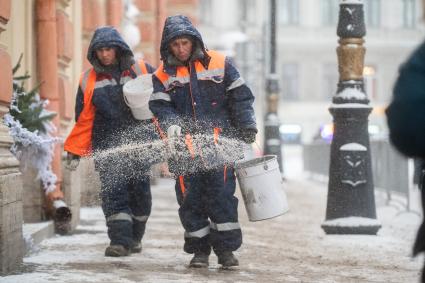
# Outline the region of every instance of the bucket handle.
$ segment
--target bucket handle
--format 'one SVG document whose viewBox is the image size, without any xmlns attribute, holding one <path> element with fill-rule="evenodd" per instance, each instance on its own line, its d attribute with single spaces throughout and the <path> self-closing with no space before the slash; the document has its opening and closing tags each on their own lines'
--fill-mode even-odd
<svg viewBox="0 0 425 283">
<path fill-rule="evenodd" d="M 255 141 L 255 145 L 258 147 L 258 150 L 259 148 L 262 153 L 263 151 L 263 150 L 260 145 L 259 145 L 257 141 Z M 269 167 L 266 162 L 263 166 L 263 169 L 267 171 L 269 168 Z"/>
<path fill-rule="evenodd" d="M 127 99 L 125 95 L 123 93 L 124 100 L 127 106 L 131 108 L 131 106 Z"/>
</svg>

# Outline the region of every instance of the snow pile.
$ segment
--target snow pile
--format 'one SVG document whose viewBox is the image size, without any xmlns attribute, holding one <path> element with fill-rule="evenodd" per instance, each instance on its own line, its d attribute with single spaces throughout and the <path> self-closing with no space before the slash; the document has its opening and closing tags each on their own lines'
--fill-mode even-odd
<svg viewBox="0 0 425 283">
<path fill-rule="evenodd" d="M 340 147 L 340 151 L 367 151 L 367 148 L 364 146 L 358 143 L 349 143 L 345 144 Z"/>
<path fill-rule="evenodd" d="M 353 227 L 372 226 L 381 226 L 381 222 L 376 219 L 367 218 L 363 217 L 358 217 L 350 216 L 352 217 L 339 218 L 326 221 L 322 224 L 328 226 L 349 227 Z"/>
<path fill-rule="evenodd" d="M 340 0 L 340 5 L 349 5 L 347 4 L 354 5 L 361 5 L 363 4 L 363 0 Z"/>
<path fill-rule="evenodd" d="M 32 101 L 28 106 L 29 111 L 42 107 L 43 109 L 38 115 L 37 119 L 41 120 L 45 131 L 36 130 L 32 131 L 24 127 L 20 121 L 11 113 L 22 113 L 20 106 L 19 100 L 28 94 L 23 91 L 18 91 L 14 90 L 9 113 L 4 116 L 4 122 L 9 128 L 9 134 L 13 139 L 14 142 L 10 150 L 20 162 L 22 171 L 34 168 L 38 171 L 37 178 L 41 180 L 44 190 L 48 193 L 54 190 L 57 177 L 52 171 L 51 164 L 54 152 L 53 151 L 54 144 L 61 141 L 58 137 L 52 137 L 50 133 L 55 131 L 54 125 L 46 118 L 53 114 L 43 108 L 47 106 L 48 100 L 42 101 L 37 93 L 33 94 Z"/>
<path fill-rule="evenodd" d="M 345 88 L 342 92 L 337 94 L 336 96 L 342 98 L 342 99 L 351 100 L 349 99 L 363 100 L 367 99 L 366 94 L 358 89 L 356 88 Z M 347 28 L 348 30 L 348 27 Z"/>
<path fill-rule="evenodd" d="M 338 104 L 334 103 L 332 104 L 331 104 L 330 108 L 359 108 L 368 109 L 372 109 L 372 107 L 367 104 L 355 103 L 344 103 Z"/>
</svg>

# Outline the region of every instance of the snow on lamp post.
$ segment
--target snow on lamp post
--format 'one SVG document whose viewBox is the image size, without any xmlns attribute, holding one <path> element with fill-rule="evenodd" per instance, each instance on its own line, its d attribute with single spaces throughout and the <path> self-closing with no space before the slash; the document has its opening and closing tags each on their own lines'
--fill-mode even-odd
<svg viewBox="0 0 425 283">
<path fill-rule="evenodd" d="M 372 110 L 365 92 L 363 74 L 365 49 L 363 45 L 366 32 L 364 20 L 363 0 L 340 0 L 337 34 L 340 38 L 337 50 L 338 59 L 339 81 L 336 95 L 333 97 L 332 104 L 329 110 L 334 119 L 334 133 L 331 146 L 326 219 L 322 227 L 327 234 L 376 234 L 381 226 L 376 216 L 370 149 L 368 130 L 368 117 Z"/>
</svg>

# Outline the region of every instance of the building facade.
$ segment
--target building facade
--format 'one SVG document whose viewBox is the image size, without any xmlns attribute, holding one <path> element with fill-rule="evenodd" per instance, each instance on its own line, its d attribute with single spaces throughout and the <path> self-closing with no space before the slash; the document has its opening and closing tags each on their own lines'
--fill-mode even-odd
<svg viewBox="0 0 425 283">
<path fill-rule="evenodd" d="M 12 70 L 22 53 L 21 67 L 16 75 L 24 75 L 27 71 L 31 78 L 25 82 L 26 89 L 31 89 L 42 82 L 39 92 L 41 98 L 49 100 L 48 109 L 58 114 L 53 121 L 56 128 L 55 136 L 65 138 L 74 124 L 75 97 L 81 72 L 90 66 L 86 58 L 87 49 L 94 30 L 99 26 L 112 25 L 122 32 L 132 31 L 127 36 L 127 40 L 132 41 L 138 37 L 138 41 L 132 42 L 135 55 L 144 58 L 154 66 L 160 65 L 159 46 L 164 21 L 167 15 L 184 14 L 197 23 L 197 0 L 15 0 L 0 0 L 0 74 L 1 78 L 0 91 L 0 116 L 3 117 L 8 111 L 13 92 L 12 81 Z M 93 182 L 93 166 L 83 163 L 77 172 L 70 172 L 63 167 L 64 154 L 62 144 L 56 145 L 52 168 L 57 177 L 56 190 L 48 195 L 46 203 L 40 182 L 36 180 L 36 172 L 20 175 L 20 164 L 10 152 L 12 140 L 5 125 L 0 122 L 0 273 L 13 270 L 22 259 L 23 254 L 22 223 L 36 222 L 46 219 L 45 208 L 54 199 L 64 199 L 73 213 L 72 227 L 77 226 L 79 218 L 80 190 L 92 186 L 99 190 L 97 182 Z"/>
<path fill-rule="evenodd" d="M 339 0 L 277 0 L 277 70 L 280 80 L 280 97 L 279 116 L 283 124 L 296 125 L 302 130 L 302 142 L 310 142 L 321 126 L 332 123 L 332 118 L 328 110 L 338 82 L 338 71 L 336 51 L 338 38 L 336 32 L 339 9 Z M 385 134 L 386 125 L 384 110 L 392 95 L 392 86 L 397 74 L 398 67 L 423 38 L 424 26 L 422 22 L 422 0 L 364 0 L 364 6 L 367 34 L 365 38 L 366 53 L 364 70 L 366 90 L 374 110 L 370 117 L 371 130 Z M 245 35 L 234 55 L 245 78 L 255 90 L 258 112 L 264 109 L 265 100 L 264 93 L 264 77 L 267 76 L 269 45 L 269 1 L 253 0 L 245 1 L 233 0 L 218 4 L 221 1 L 200 0 L 200 15 L 209 14 L 207 18 L 200 16 L 200 24 L 211 42 L 220 42 L 220 29 L 224 26 L 240 32 Z M 232 8 L 221 10 L 222 4 Z M 219 46 L 224 43 L 219 43 L 214 46 Z"/>
</svg>

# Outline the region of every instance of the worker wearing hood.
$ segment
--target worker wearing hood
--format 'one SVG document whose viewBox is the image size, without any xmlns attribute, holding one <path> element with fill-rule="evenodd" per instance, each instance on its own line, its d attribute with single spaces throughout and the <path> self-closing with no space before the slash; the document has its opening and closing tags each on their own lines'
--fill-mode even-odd
<svg viewBox="0 0 425 283">
<path fill-rule="evenodd" d="M 156 138 L 155 129 L 151 120 L 138 121 L 132 116 L 130 108 L 126 105 L 123 95 L 123 84 L 139 75 L 154 72 L 153 67 L 141 60 L 136 63 L 133 57 L 133 53 L 115 28 L 107 26 L 96 29 L 87 52 L 87 58 L 93 67 L 81 74 L 76 100 L 75 115 L 76 123 L 64 145 L 64 150 L 68 152 L 68 168 L 75 170 L 81 156 L 91 156 L 94 152 L 95 166 L 100 175 L 102 208 L 105 215 L 110 244 L 105 251 L 105 256 L 126 256 L 132 252 L 141 252 L 141 240 L 145 230 L 145 226 L 151 210 L 151 197 L 149 177 L 143 174 L 151 164 L 142 164 L 143 168 L 138 165 L 121 168 L 117 165 L 122 157 L 118 154 L 108 156 L 100 158 L 102 152 L 120 146 L 125 142 L 130 142 L 122 137 L 131 134 L 134 141 Z M 137 172 L 132 174 L 124 174 L 125 170 L 129 172 Z"/>
<path fill-rule="evenodd" d="M 219 135 L 235 136 L 248 143 L 254 142 L 257 131 L 253 107 L 254 96 L 241 77 L 229 58 L 218 52 L 211 50 L 207 50 L 200 34 L 187 17 L 179 15 L 166 18 L 162 37 L 160 51 L 162 63 L 153 76 L 154 91 L 149 102 L 150 109 L 167 130 L 168 139 L 170 143 L 181 135 L 185 135 L 187 139 L 198 133 L 209 135 L 217 141 Z M 234 253 L 242 244 L 242 234 L 238 220 L 237 208 L 238 200 L 235 196 L 235 176 L 233 168 L 224 164 L 214 169 L 199 169 L 197 173 L 176 176 L 176 192 L 179 205 L 179 216 L 185 231 L 184 251 L 195 255 L 190 262 L 191 267 L 208 267 L 211 248 L 217 254 L 219 264 L 226 268 L 239 265 Z"/>
</svg>

